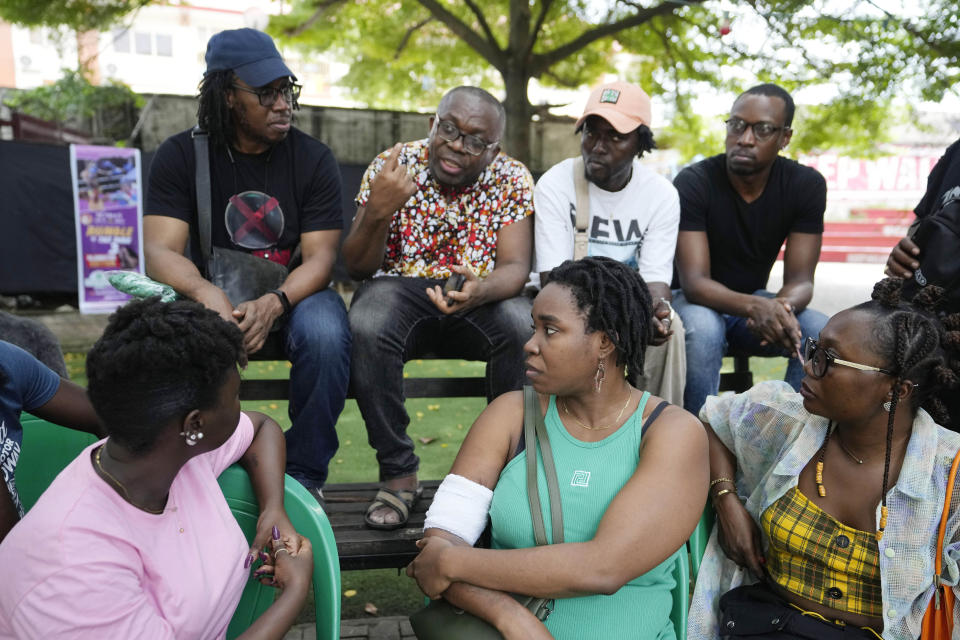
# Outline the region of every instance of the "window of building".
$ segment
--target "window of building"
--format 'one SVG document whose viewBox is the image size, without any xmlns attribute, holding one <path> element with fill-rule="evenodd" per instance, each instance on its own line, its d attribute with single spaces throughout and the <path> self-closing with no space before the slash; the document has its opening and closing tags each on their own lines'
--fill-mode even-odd
<svg viewBox="0 0 960 640">
<path fill-rule="evenodd" d="M 114 51 L 120 53 L 130 53 L 130 32 L 126 29 L 114 29 L 111 33 Z"/>
<path fill-rule="evenodd" d="M 135 50 L 137 54 L 151 55 L 153 51 L 152 44 L 152 33 L 137 32 L 134 34 Z"/>
<path fill-rule="evenodd" d="M 172 56 L 172 38 L 170 35 L 162 34 L 156 34 L 156 54 L 159 56 Z"/>
</svg>

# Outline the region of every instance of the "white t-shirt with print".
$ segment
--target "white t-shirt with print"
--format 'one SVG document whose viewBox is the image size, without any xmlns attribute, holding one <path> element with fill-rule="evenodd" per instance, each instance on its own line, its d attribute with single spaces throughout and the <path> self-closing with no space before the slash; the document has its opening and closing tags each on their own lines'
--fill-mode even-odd
<svg viewBox="0 0 960 640">
<path fill-rule="evenodd" d="M 614 192 L 606 191 L 589 182 L 590 218 L 588 226 L 588 255 L 610 257 L 638 269 L 645 281 L 670 284 L 680 216 L 678 192 L 667 179 L 641 164 L 635 157 L 631 179 L 622 190 Z M 566 260 L 573 258 L 575 233 L 576 199 L 573 171 L 574 158 L 569 158 L 554 166 L 541 176 L 534 191 L 535 225 L 535 257 L 531 283 L 539 289 L 539 273 L 553 269 Z"/>
</svg>

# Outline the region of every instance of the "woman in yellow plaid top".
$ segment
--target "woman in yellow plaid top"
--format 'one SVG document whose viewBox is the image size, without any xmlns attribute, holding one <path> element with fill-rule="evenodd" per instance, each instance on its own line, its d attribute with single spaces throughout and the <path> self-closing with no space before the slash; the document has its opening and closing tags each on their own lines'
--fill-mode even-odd
<svg viewBox="0 0 960 640">
<path fill-rule="evenodd" d="M 938 318 L 932 311 L 942 291 L 928 286 L 910 304 L 899 301 L 902 281 L 891 278 L 876 284 L 872 300 L 837 314 L 805 348 L 805 377 L 798 395 L 782 382 L 761 383 L 742 395 L 708 399 L 699 417 L 709 426 L 711 476 L 710 493 L 718 519 L 697 578 L 688 636 L 693 640 L 723 638 L 853 638 L 918 639 L 922 617 L 932 597 L 936 538 L 951 461 L 960 447 L 960 435 L 936 424 L 949 421 L 941 399 L 960 382 L 960 316 Z M 960 487 L 954 489 L 944 548 L 943 575 L 955 590 L 960 572 Z M 960 607 L 955 612 L 960 632 Z"/>
</svg>

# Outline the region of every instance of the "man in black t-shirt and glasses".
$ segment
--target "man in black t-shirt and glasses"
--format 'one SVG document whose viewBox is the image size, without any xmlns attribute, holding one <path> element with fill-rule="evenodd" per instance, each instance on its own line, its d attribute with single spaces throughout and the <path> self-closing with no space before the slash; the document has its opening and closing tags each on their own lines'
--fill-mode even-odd
<svg viewBox="0 0 960 640">
<path fill-rule="evenodd" d="M 260 351 L 276 320 L 286 354 L 290 361 L 290 430 L 286 433 L 287 471 L 321 501 L 328 464 L 338 446 L 335 426 L 347 393 L 351 342 L 345 307 L 338 293 L 328 288 L 343 224 L 339 166 L 328 147 L 290 125 L 300 89 L 269 35 L 249 28 L 219 32 L 209 40 L 206 56 L 207 68 L 200 86 L 198 122 L 209 134 L 212 245 L 247 252 L 292 268 L 280 287 L 253 300 L 232 304 L 225 292 L 204 278 L 199 249 L 194 144 L 190 130 L 171 136 L 158 148 L 151 169 L 143 218 L 147 275 L 214 310 L 243 330 L 247 353 Z M 298 245 L 303 256 L 299 267 L 290 261 Z"/>
<path fill-rule="evenodd" d="M 806 308 L 813 295 L 814 272 L 820 253 L 826 195 L 826 182 L 819 172 L 778 155 L 791 139 L 794 104 L 790 95 L 777 85 L 765 84 L 750 88 L 736 99 L 727 122 L 726 153 L 708 158 L 681 171 L 673 182 L 680 195 L 681 217 L 676 255 L 677 274 L 682 291 L 674 292 L 674 306 L 686 326 L 687 372 L 684 407 L 697 415 L 707 395 L 717 394 L 722 357 L 727 353 L 790 357 L 785 380 L 798 390 L 804 373 L 798 355 L 807 336 L 816 337 L 828 318 L 822 313 Z M 776 294 L 765 290 L 772 267 L 785 240 L 783 287 Z"/>
</svg>

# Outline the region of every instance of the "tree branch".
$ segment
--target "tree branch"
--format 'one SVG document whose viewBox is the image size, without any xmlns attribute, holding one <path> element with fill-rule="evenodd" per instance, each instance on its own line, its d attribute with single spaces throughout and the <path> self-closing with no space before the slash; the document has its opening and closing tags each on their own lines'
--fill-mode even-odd
<svg viewBox="0 0 960 640">
<path fill-rule="evenodd" d="M 407 45 L 415 32 L 434 20 L 433 16 L 420 21 L 407 29 L 392 58 L 397 61 L 403 50 Z"/>
<path fill-rule="evenodd" d="M 473 0 L 464 0 L 465 3 L 470 9 L 476 17 L 480 26 L 489 42 L 496 45 L 497 41 L 488 24 L 483 13 Z"/>
<path fill-rule="evenodd" d="M 932 41 L 921 31 L 912 26 L 906 18 L 902 19 L 894 15 L 885 9 L 876 4 L 873 0 L 867 0 L 868 3 L 884 13 L 888 18 L 895 21 L 909 34 L 913 36 L 925 44 L 935 53 L 943 57 L 951 58 L 954 54 L 946 51 L 937 43 Z"/>
<path fill-rule="evenodd" d="M 311 27 L 321 18 L 326 10 L 336 5 L 346 2 L 346 0 L 317 0 L 315 13 L 298 25 L 285 31 L 284 35 L 291 37 L 295 37 L 300 35 Z"/>
<path fill-rule="evenodd" d="M 502 72 L 505 65 L 502 52 L 495 41 L 491 42 L 487 41 L 436 0 L 416 0 L 426 9 L 457 36 L 478 53 L 489 63 Z"/>
<path fill-rule="evenodd" d="M 612 23 L 604 24 L 588 30 L 573 40 L 552 50 L 532 57 L 531 69 L 532 75 L 538 76 L 545 70 L 554 64 L 598 40 L 627 29 L 641 25 L 655 17 L 671 13 L 677 9 L 677 3 L 666 0 L 657 6 L 647 9 L 639 9 L 637 13 Z M 706 0 L 685 0 L 684 5 L 699 5 Z"/>
<path fill-rule="evenodd" d="M 540 31 L 544 23 L 549 10 L 554 0 L 542 0 L 541 7 L 541 11 L 537 17 L 529 38 L 529 44 L 525 52 L 525 56 L 528 56 L 531 52 L 537 40 Z"/>
</svg>

